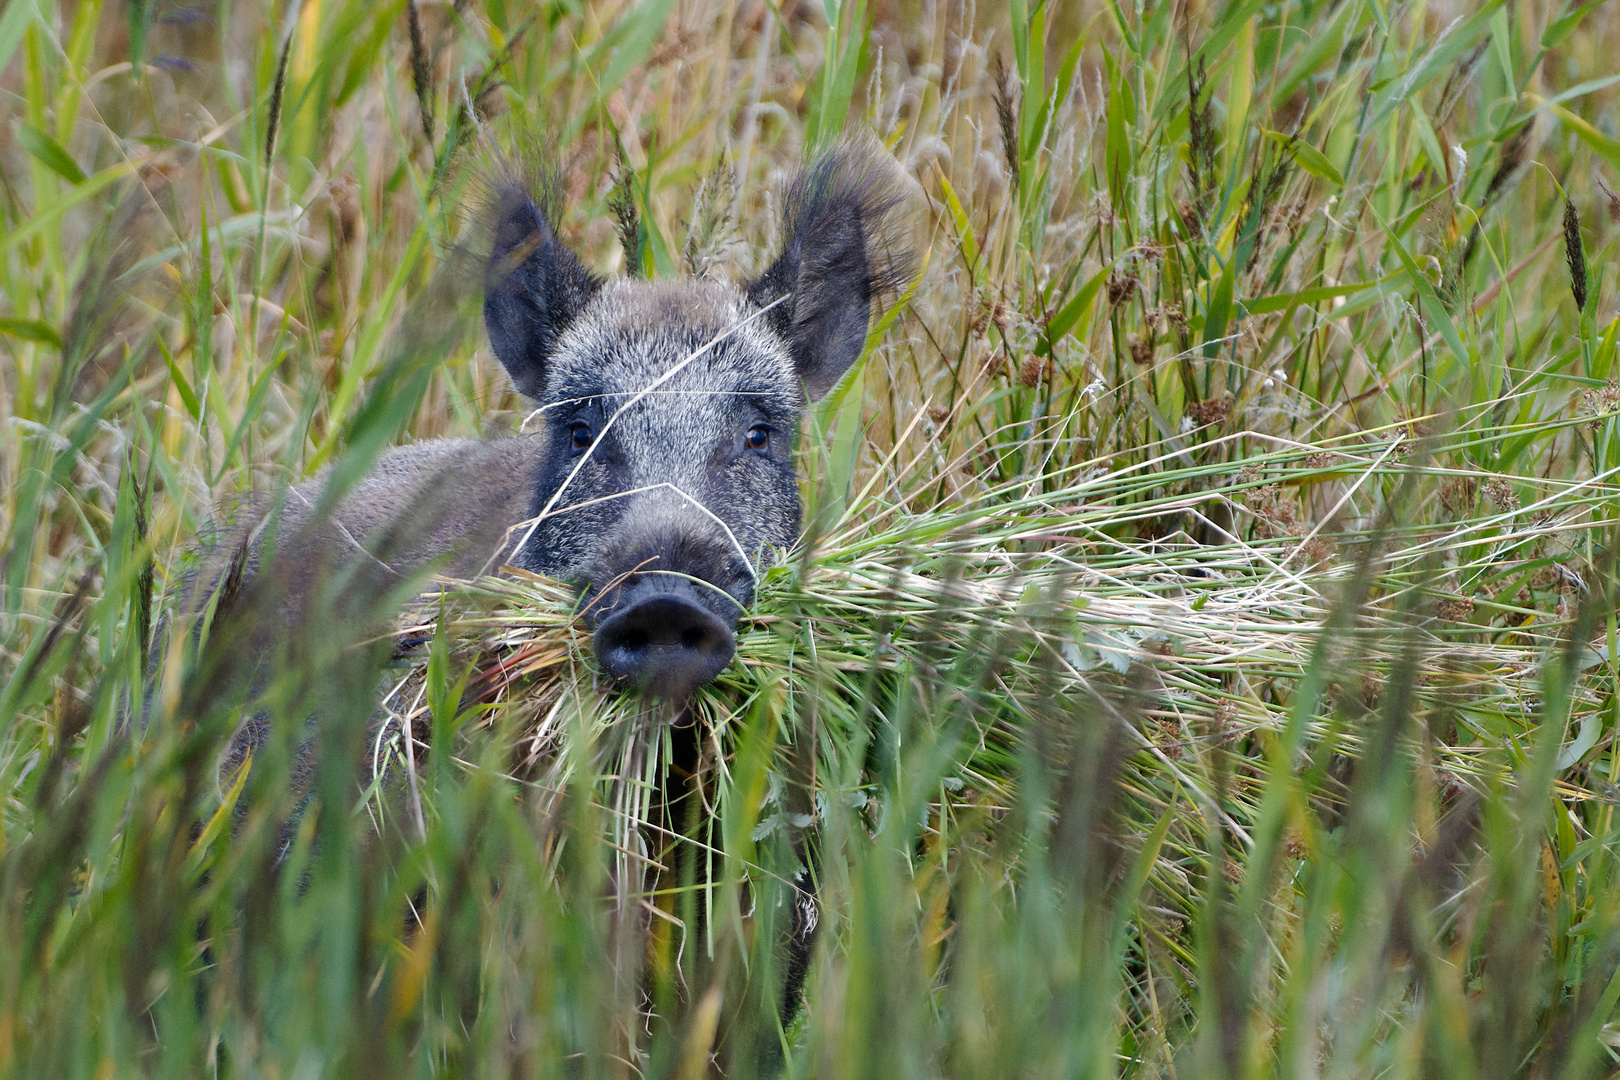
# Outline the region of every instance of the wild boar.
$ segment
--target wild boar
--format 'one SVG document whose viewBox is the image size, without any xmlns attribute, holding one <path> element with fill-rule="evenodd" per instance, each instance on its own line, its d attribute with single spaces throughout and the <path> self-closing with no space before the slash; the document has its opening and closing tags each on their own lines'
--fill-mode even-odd
<svg viewBox="0 0 1620 1080">
<path fill-rule="evenodd" d="M 493 349 L 520 392 L 537 402 L 535 434 L 502 440 L 431 440 L 389 451 L 328 516 L 317 515 L 324 476 L 291 490 L 279 523 L 276 560 L 289 573 L 292 606 L 300 605 L 300 578 L 336 566 L 403 576 L 432 562 L 451 576 L 470 577 L 505 563 L 578 584 L 597 662 L 612 679 L 678 703 L 726 668 L 735 650 L 734 624 L 752 601 L 759 569 L 795 545 L 801 522 L 795 455 L 801 410 L 832 388 L 864 350 L 874 298 L 907 274 L 911 256 L 895 238 L 904 185 L 893 162 L 871 141 L 846 140 L 809 160 L 782 197 L 782 250 L 761 276 L 740 286 L 709 280 L 598 279 L 556 236 L 556 195 L 508 168 L 493 182 L 483 313 Z"/>
<path fill-rule="evenodd" d="M 216 553 L 190 603 L 217 594 L 222 611 L 239 610 L 242 636 L 218 635 L 226 673 L 245 656 L 257 682 L 266 680 L 265 655 L 309 641 L 374 637 L 392 594 L 421 582 L 426 567 L 466 579 L 507 564 L 578 584 L 580 617 L 592 628 L 595 660 L 614 682 L 646 689 L 674 712 L 732 661 L 738 616 L 753 602 L 758 574 L 799 541 L 801 509 L 795 455 L 804 406 L 829 392 L 864 350 L 874 299 L 909 275 L 912 257 L 896 237 L 905 184 L 891 160 L 871 141 L 845 141 L 809 160 L 782 197 L 782 249 L 759 278 L 737 286 L 710 280 L 599 280 L 558 240 L 555 190 L 506 169 L 490 188 L 490 250 L 484 269 L 484 319 L 494 350 L 519 391 L 536 402 L 532 436 L 428 441 L 387 451 L 348 491 L 328 490 L 331 473 L 291 489 L 279 513 L 248 519 Z M 794 877 L 781 1011 L 785 1023 L 796 1008 L 818 921 L 812 875 L 807 868 Z M 251 713 L 232 738 L 224 766 L 230 771 L 266 742 L 269 713 Z M 307 741 L 295 749 L 293 787 L 308 792 L 316 749 Z M 340 648 L 357 679 L 336 676 L 329 685 L 363 697 L 367 666 Z"/>
</svg>

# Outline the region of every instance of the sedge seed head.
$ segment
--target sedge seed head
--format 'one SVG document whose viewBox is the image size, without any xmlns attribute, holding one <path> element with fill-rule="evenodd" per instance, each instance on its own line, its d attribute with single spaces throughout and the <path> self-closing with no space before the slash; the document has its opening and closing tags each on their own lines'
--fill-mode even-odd
<svg viewBox="0 0 1620 1080">
<path fill-rule="evenodd" d="M 1580 233 L 1580 225 L 1577 212 L 1572 202 L 1566 197 L 1563 221 L 1566 249 L 1566 258 L 1570 274 L 1572 290 L 1578 311 L 1584 310 L 1587 286 L 1585 262 Z"/>
</svg>

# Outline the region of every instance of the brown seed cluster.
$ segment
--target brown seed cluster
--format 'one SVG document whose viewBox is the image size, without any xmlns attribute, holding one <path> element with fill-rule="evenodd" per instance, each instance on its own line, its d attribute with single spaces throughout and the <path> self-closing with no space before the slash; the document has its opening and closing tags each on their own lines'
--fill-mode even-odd
<svg viewBox="0 0 1620 1080">
<path fill-rule="evenodd" d="M 1273 483 L 1244 493 L 1243 499 L 1245 506 L 1256 516 L 1256 535 L 1262 539 L 1272 539 L 1289 535 L 1297 526 L 1295 509 L 1292 501 L 1283 499 L 1280 485 Z"/>
<path fill-rule="evenodd" d="M 1025 387 L 1032 388 L 1037 386 L 1045 379 L 1050 379 L 1055 370 L 1051 358 L 1032 352 L 1024 360 L 1020 370 L 1020 381 Z"/>
<path fill-rule="evenodd" d="M 1504 478 L 1500 476 L 1495 476 L 1485 483 L 1485 493 L 1499 512 L 1508 513 L 1516 512 L 1520 508 L 1521 504 L 1519 497 L 1513 490 L 1511 484 Z"/>
<path fill-rule="evenodd" d="M 1180 760 L 1184 755 L 1184 744 L 1186 740 L 1179 723 L 1174 720 L 1166 718 L 1156 721 L 1153 743 L 1171 760 Z"/>
<path fill-rule="evenodd" d="M 1474 601 L 1470 598 L 1463 597 L 1444 600 L 1438 605 L 1437 616 L 1441 621 L 1450 622 L 1465 622 L 1471 617 L 1475 607 Z"/>
<path fill-rule="evenodd" d="M 1231 414 L 1233 403 L 1229 397 L 1224 396 L 1220 398 L 1194 403 L 1188 406 L 1187 411 L 1197 425 L 1205 426 L 1222 422 Z"/>
<path fill-rule="evenodd" d="M 1111 274 L 1106 286 L 1109 301 L 1112 306 L 1117 306 L 1125 302 L 1133 295 L 1140 284 L 1139 279 L 1133 275 L 1120 276 Z"/>
<path fill-rule="evenodd" d="M 987 295 L 981 295 L 971 328 L 975 336 L 983 337 L 988 334 L 989 326 L 994 325 L 1005 339 L 1009 334 L 1009 328 L 1012 322 L 1013 312 L 1004 300 Z"/>
<path fill-rule="evenodd" d="M 1134 249 L 1145 261 L 1156 264 L 1162 260 L 1165 254 L 1165 247 L 1153 240 L 1142 240 L 1137 243 Z"/>
<path fill-rule="evenodd" d="M 1589 426 L 1595 429 L 1603 423 L 1604 418 L 1616 412 L 1620 412 L 1620 384 L 1611 379 L 1604 387 L 1583 392 L 1577 415 L 1594 417 Z"/>
<path fill-rule="evenodd" d="M 1192 200 L 1184 200 L 1178 204 L 1176 210 L 1179 220 L 1186 232 L 1189 240 L 1196 240 L 1202 236 L 1202 223 L 1199 217 L 1197 205 Z"/>
<path fill-rule="evenodd" d="M 1476 477 L 1470 476 L 1447 477 L 1442 483 L 1439 492 L 1440 502 L 1446 513 L 1453 518 L 1461 518 L 1472 511 L 1477 502 L 1479 484 Z"/>
<path fill-rule="evenodd" d="M 1161 318 L 1172 328 L 1180 332 L 1185 333 L 1187 326 L 1187 318 L 1184 310 L 1179 302 L 1168 302 L 1148 312 L 1150 325 L 1156 324 Z"/>
<path fill-rule="evenodd" d="M 1332 558 L 1333 548 L 1330 542 L 1319 534 L 1304 540 L 1298 550 L 1309 563 L 1318 564 L 1327 562 Z"/>
<path fill-rule="evenodd" d="M 1244 493 L 1241 500 L 1255 518 L 1255 534 L 1258 539 L 1266 540 L 1287 537 L 1304 538 L 1296 551 L 1311 563 L 1327 562 L 1333 556 L 1333 545 L 1321 535 L 1312 535 L 1310 524 L 1299 520 L 1294 500 L 1285 496 L 1280 485 L 1273 483 Z M 1259 478 L 1259 471 L 1250 465 L 1243 470 L 1243 478 L 1250 481 Z"/>
</svg>

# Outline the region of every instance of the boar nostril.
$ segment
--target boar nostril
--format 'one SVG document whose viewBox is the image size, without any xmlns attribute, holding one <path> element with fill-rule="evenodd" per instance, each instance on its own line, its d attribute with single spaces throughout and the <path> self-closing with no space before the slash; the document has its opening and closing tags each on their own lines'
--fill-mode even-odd
<svg viewBox="0 0 1620 1080">
<path fill-rule="evenodd" d="M 598 661 L 609 674 L 667 698 L 683 698 L 718 675 L 730 661 L 735 648 L 732 629 L 704 607 L 684 597 L 666 593 L 645 597 L 617 610 L 599 625 L 594 639 Z"/>
</svg>

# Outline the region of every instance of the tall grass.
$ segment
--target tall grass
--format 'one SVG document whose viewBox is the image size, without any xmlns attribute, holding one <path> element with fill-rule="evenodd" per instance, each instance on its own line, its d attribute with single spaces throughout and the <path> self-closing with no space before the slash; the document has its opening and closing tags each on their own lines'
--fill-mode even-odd
<svg viewBox="0 0 1620 1080">
<path fill-rule="evenodd" d="M 1614 815 L 1620 700 L 1614 557 L 1620 537 L 1617 275 L 1620 21 L 1608 5 L 1155 4 L 449 3 L 310 0 L 286 6 L 10 2 L 0 13 L 0 530 L 0 923 L 0 1069 L 21 1075 L 1114 1076 L 1609 1075 L 1620 1061 L 1620 884 Z M 240 502 L 332 466 L 356 476 L 391 441 L 517 429 L 525 412 L 477 332 L 478 164 L 536 138 L 566 166 L 565 236 L 598 271 L 757 273 L 773 244 L 774 191 L 807 149 L 852 124 L 874 130 L 913 178 L 923 270 L 875 325 L 867 358 L 805 423 L 806 541 L 766 575 L 731 668 L 676 727 L 646 703 L 598 688 L 564 587 L 521 576 L 463 584 L 432 598 L 330 596 L 326 632 L 281 641 L 257 681 L 232 678 L 239 651 L 273 611 L 273 582 L 246 583 L 238 614 L 174 621 L 174 601 L 198 544 Z M 807 855 L 821 924 L 803 994 L 782 985 Z M 412 651 L 347 633 L 355 608 L 400 609 Z M 248 769 L 226 752 L 243 720 L 267 722 Z"/>
</svg>

